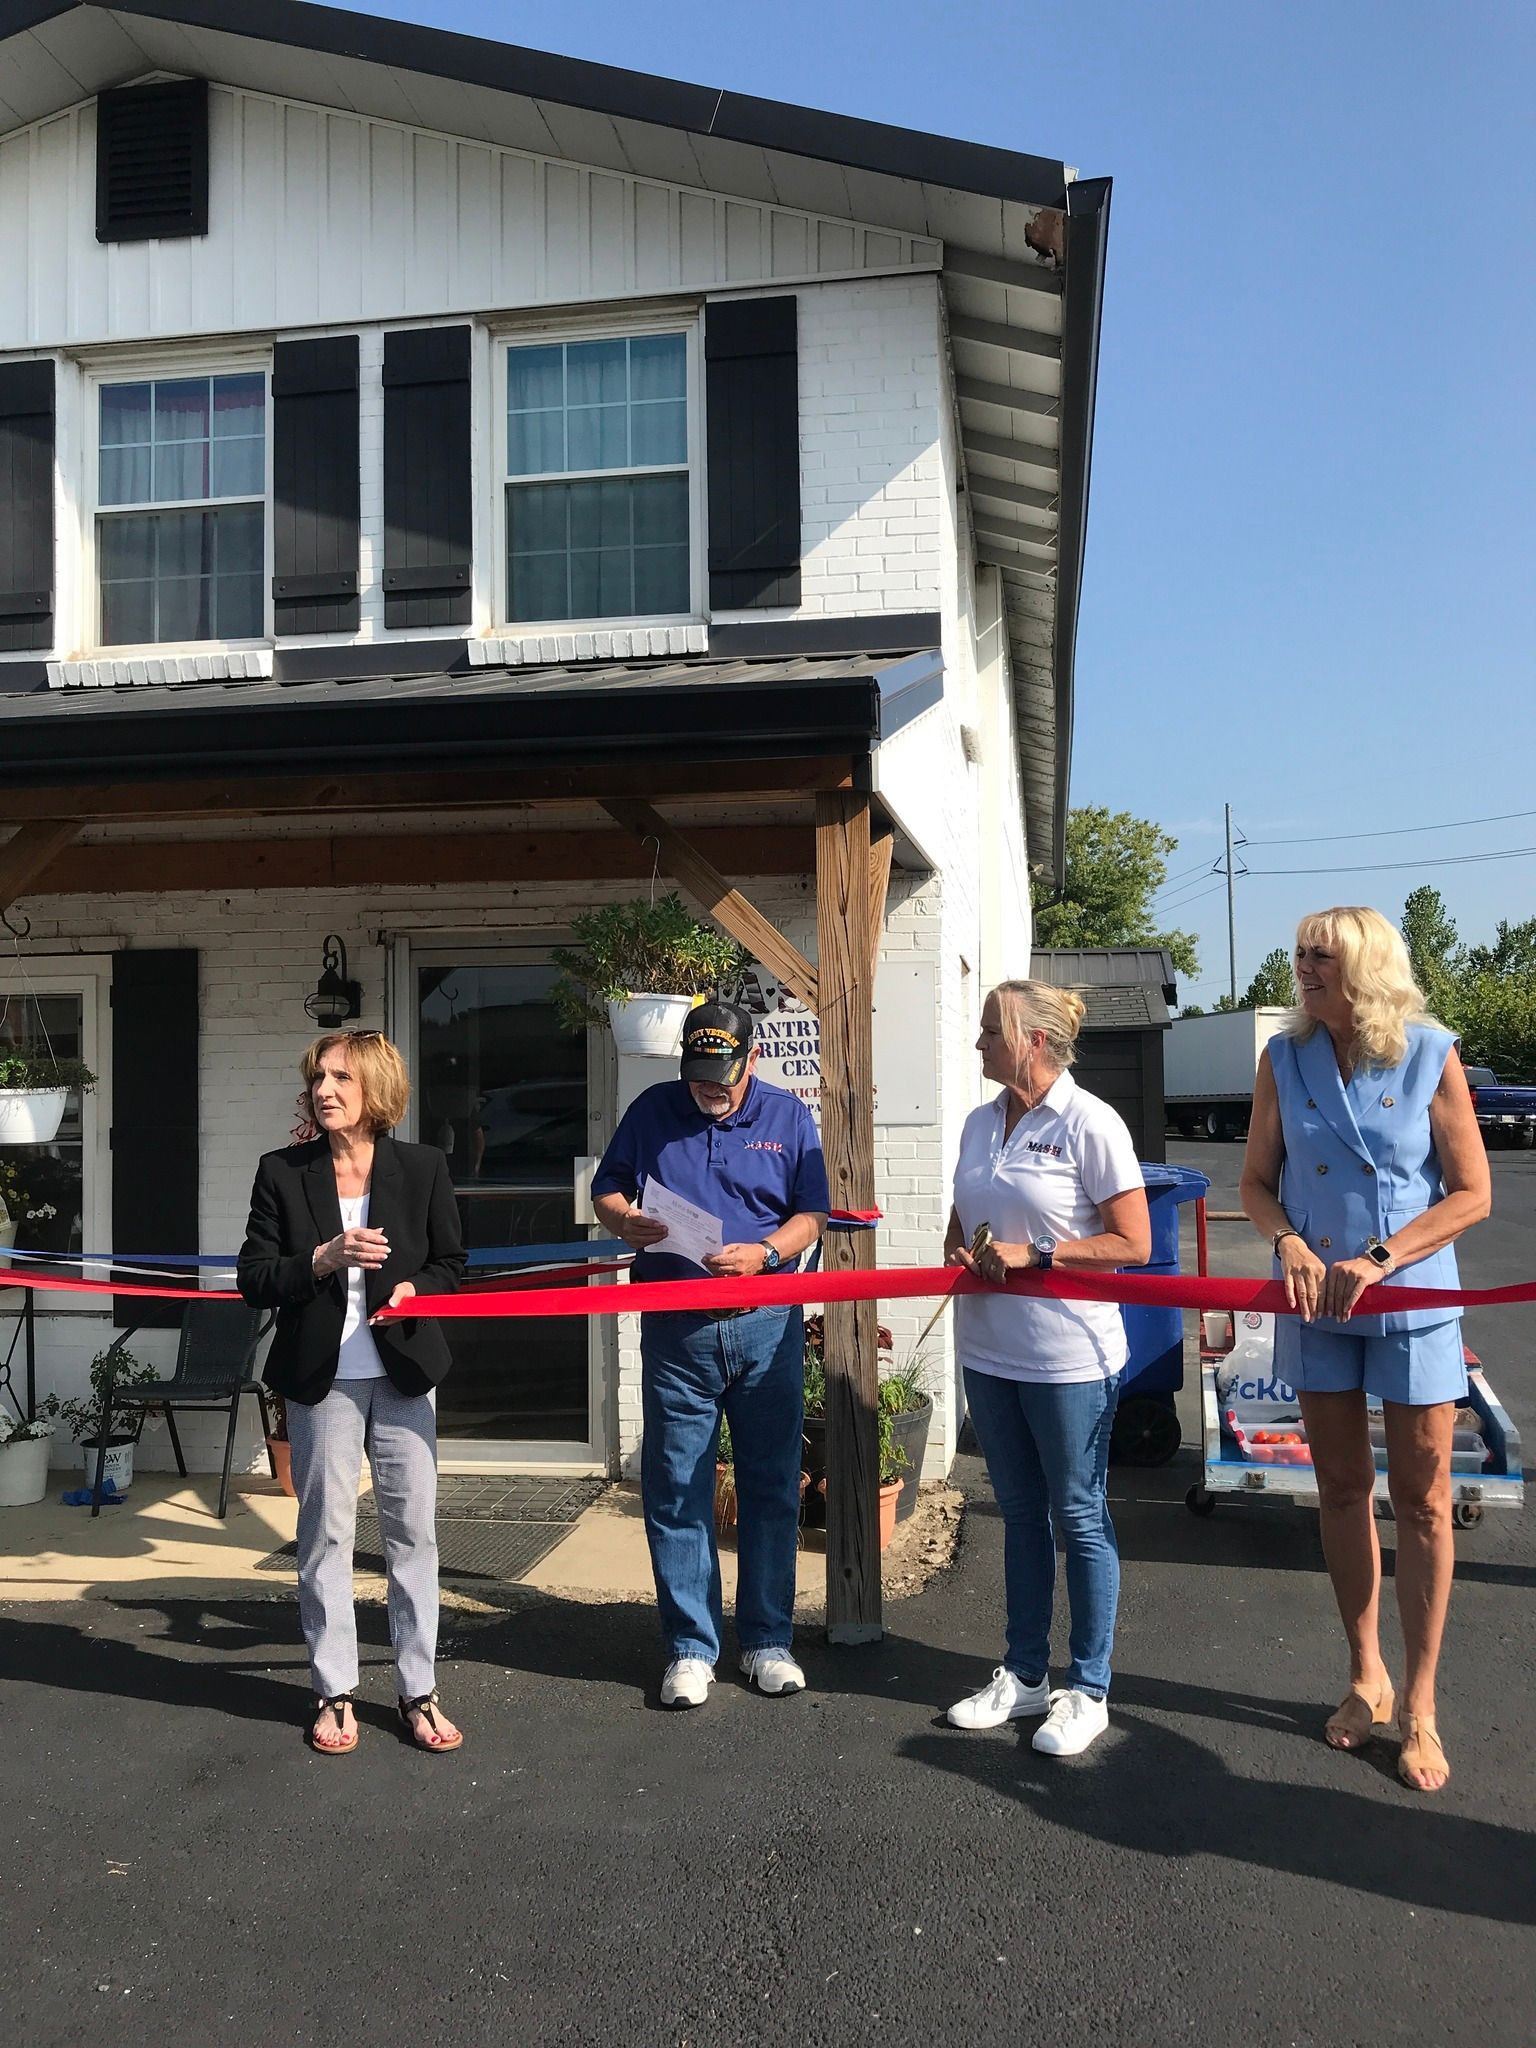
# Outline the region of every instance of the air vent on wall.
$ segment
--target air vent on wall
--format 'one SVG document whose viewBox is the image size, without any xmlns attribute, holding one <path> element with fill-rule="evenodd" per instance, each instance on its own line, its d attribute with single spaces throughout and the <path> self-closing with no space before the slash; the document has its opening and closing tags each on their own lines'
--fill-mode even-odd
<svg viewBox="0 0 1536 2048">
<path fill-rule="evenodd" d="M 204 235 L 208 229 L 208 87 L 204 80 L 186 80 L 106 91 L 98 96 L 97 169 L 97 240 L 107 242 Z"/>
</svg>

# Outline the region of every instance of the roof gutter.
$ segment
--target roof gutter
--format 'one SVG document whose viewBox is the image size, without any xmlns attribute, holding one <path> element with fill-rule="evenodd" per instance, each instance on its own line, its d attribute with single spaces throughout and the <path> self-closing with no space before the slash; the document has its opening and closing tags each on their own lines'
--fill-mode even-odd
<svg viewBox="0 0 1536 2048">
<path fill-rule="evenodd" d="M 1062 385 L 1060 441 L 1059 562 L 1053 650 L 1056 731 L 1052 877 L 1057 892 L 1064 886 L 1073 725 L 1076 640 L 1087 531 L 1091 464 L 1112 180 L 1097 178 L 1074 182 L 1066 188 L 1067 248 L 1063 302 Z"/>
</svg>

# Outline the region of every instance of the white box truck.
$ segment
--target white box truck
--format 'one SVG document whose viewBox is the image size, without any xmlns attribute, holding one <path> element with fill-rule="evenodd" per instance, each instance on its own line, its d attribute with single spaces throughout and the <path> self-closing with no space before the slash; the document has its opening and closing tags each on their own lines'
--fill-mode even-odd
<svg viewBox="0 0 1536 2048">
<path fill-rule="evenodd" d="M 1233 1010 L 1173 1020 L 1164 1043 L 1164 1088 L 1167 1122 L 1182 1135 L 1234 1140 L 1247 1134 L 1258 1056 L 1290 1012 L 1282 1006 Z"/>
</svg>

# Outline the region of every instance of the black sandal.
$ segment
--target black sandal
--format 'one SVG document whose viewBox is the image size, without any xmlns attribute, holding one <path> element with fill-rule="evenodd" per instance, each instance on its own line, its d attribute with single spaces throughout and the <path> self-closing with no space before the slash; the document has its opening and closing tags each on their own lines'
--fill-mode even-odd
<svg viewBox="0 0 1536 2048">
<path fill-rule="evenodd" d="M 429 1753 L 447 1753 L 463 1745 L 463 1732 L 457 1732 L 449 1739 L 434 1741 L 421 1739 L 411 1724 L 412 1714 L 420 1713 L 431 1729 L 437 1731 L 439 1725 L 433 1710 L 440 1702 L 439 1693 L 435 1690 L 408 1701 L 397 1697 L 398 1710 L 413 1746 Z"/>
<path fill-rule="evenodd" d="M 358 1745 L 359 1735 L 355 1720 L 350 1740 L 322 1743 L 317 1739 L 315 1727 L 311 1727 L 307 1738 L 311 1747 L 316 1753 L 329 1756 L 338 1756 L 351 1753 Z M 332 1713 L 338 1736 L 344 1733 L 344 1708 L 355 1707 L 354 1697 L 350 1694 L 316 1700 L 317 1720 L 328 1710 Z"/>
</svg>

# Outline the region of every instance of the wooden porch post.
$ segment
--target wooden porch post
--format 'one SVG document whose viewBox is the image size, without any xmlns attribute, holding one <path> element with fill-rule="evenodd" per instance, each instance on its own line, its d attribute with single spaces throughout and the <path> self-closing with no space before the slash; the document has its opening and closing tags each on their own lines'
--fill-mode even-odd
<svg viewBox="0 0 1536 2048">
<path fill-rule="evenodd" d="M 822 1133 L 833 1206 L 863 1210 L 874 1206 L 870 819 L 867 793 L 838 789 L 816 797 L 817 909 Z M 877 1305 L 871 1301 L 825 1305 L 827 1504 L 827 1608 L 829 1640 L 844 1644 L 877 1641 L 883 1635 L 878 1527 L 877 1384 Z M 875 1263 L 874 1232 L 841 1232 L 828 1234 L 822 1259 L 826 1270 L 871 1269 Z"/>
</svg>

